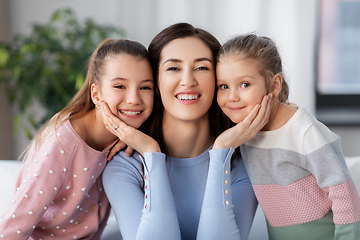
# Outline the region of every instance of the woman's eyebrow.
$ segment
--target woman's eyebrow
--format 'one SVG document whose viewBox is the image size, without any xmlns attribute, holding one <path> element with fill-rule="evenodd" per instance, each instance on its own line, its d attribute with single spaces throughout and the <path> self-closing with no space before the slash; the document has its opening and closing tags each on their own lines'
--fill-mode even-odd
<svg viewBox="0 0 360 240">
<path fill-rule="evenodd" d="M 171 58 L 166 60 L 165 60 L 163 64 L 163 65 L 168 62 L 176 62 L 174 63 L 183 62 L 179 59 Z M 195 59 L 195 62 L 208 61 L 211 63 L 213 62 L 208 58 L 204 57 L 203 58 L 199 58 Z"/>
<path fill-rule="evenodd" d="M 142 83 L 146 83 L 149 82 L 153 83 L 154 81 L 151 79 L 146 79 L 142 81 Z"/>
<path fill-rule="evenodd" d="M 177 63 L 178 62 L 183 62 L 179 59 L 171 58 L 166 60 L 165 60 L 163 64 L 163 65 L 167 63 L 168 62 L 173 62 Z"/>
<path fill-rule="evenodd" d="M 211 63 L 213 62 L 208 58 L 204 57 L 202 58 L 195 59 L 195 62 L 208 61 Z"/>
</svg>

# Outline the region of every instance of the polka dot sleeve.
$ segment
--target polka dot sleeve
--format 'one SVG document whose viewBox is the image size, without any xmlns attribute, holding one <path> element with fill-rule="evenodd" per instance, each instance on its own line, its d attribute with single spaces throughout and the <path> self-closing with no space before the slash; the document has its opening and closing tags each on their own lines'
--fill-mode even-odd
<svg viewBox="0 0 360 240">
<path fill-rule="evenodd" d="M 14 198 L 4 215 L 0 224 L 0 239 L 27 239 L 40 221 L 42 219 L 55 217 L 52 212 L 46 211 L 50 205 L 54 204 L 53 200 L 55 196 L 62 187 L 67 171 L 67 163 L 65 154 L 57 140 L 54 138 L 47 141 L 35 152 L 33 146 L 21 170 L 17 183 L 17 187 Z"/>
</svg>

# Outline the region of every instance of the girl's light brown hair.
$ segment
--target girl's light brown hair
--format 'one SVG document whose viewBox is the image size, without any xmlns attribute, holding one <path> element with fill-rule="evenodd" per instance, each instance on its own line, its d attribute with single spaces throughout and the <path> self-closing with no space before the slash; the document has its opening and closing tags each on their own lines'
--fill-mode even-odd
<svg viewBox="0 0 360 240">
<path fill-rule="evenodd" d="M 107 39 L 100 43 L 90 57 L 88 64 L 87 76 L 83 85 L 81 88 L 65 107 L 51 118 L 42 128 L 35 137 L 32 143 L 35 143 L 35 151 L 48 137 L 48 136 L 58 129 L 65 121 L 82 116 L 90 110 L 96 108 L 91 98 L 91 84 L 97 84 L 101 90 L 101 81 L 104 74 L 106 63 L 122 54 L 126 54 L 138 58 L 140 60 L 145 59 L 149 61 L 149 55 L 147 50 L 141 43 L 124 39 Z M 25 156 L 26 158 L 27 152 Z"/>
<path fill-rule="evenodd" d="M 219 60 L 224 57 L 240 57 L 243 59 L 252 59 L 258 62 L 259 72 L 265 79 L 267 87 L 269 82 L 276 74 L 281 74 L 282 78 L 283 78 L 281 91 L 278 97 L 279 101 L 284 103 L 288 103 L 289 88 L 287 83 L 284 77 L 282 66 L 282 61 L 280 55 L 278 51 L 275 43 L 270 38 L 253 34 L 247 34 L 243 35 L 240 35 L 233 38 L 228 41 L 221 47 L 219 52 L 218 59 Z"/>
</svg>

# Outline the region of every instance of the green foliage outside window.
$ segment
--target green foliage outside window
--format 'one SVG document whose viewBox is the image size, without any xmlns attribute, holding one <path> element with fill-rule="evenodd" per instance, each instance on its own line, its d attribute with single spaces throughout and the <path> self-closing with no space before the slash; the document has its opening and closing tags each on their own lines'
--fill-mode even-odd
<svg viewBox="0 0 360 240">
<path fill-rule="evenodd" d="M 0 43 L 0 86 L 6 93 L 10 103 L 18 105 L 19 112 L 14 119 L 14 134 L 19 130 L 19 119 L 25 117 L 29 124 L 24 124 L 24 130 L 27 137 L 31 139 L 33 134 L 40 126 L 57 112 L 63 108 L 82 85 L 85 79 L 87 63 L 90 56 L 100 42 L 107 38 L 121 38 L 125 36 L 124 31 L 113 26 L 96 24 L 92 19 L 88 19 L 81 23 L 77 20 L 73 11 L 69 9 L 60 9 L 54 13 L 46 24 L 38 24 L 33 26 L 32 31 L 29 36 L 17 35 L 8 43 Z M 46 109 L 46 116 L 39 120 L 28 109 L 35 99 Z"/>
</svg>

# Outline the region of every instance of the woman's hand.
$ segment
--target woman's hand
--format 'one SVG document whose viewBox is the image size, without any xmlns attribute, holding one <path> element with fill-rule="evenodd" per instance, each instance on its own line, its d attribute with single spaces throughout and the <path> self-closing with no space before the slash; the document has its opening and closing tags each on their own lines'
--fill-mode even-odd
<svg viewBox="0 0 360 240">
<path fill-rule="evenodd" d="M 161 152 L 158 143 L 152 138 L 138 130 L 126 124 L 114 115 L 110 110 L 106 102 L 101 101 L 101 107 L 102 117 L 106 128 L 112 133 L 120 139 L 123 143 L 139 152 L 143 157 L 145 152 Z M 132 150 L 127 149 L 128 153 Z M 121 145 L 118 146 L 121 147 Z"/>
<path fill-rule="evenodd" d="M 272 96 L 271 94 L 264 96 L 262 100 L 261 105 L 257 104 L 254 108 L 244 120 L 233 127 L 228 129 L 221 134 L 217 137 L 214 143 L 213 149 L 228 148 L 232 147 L 234 149 L 246 142 L 255 137 L 258 132 L 265 126 L 269 119 L 270 115 Z"/>
</svg>

